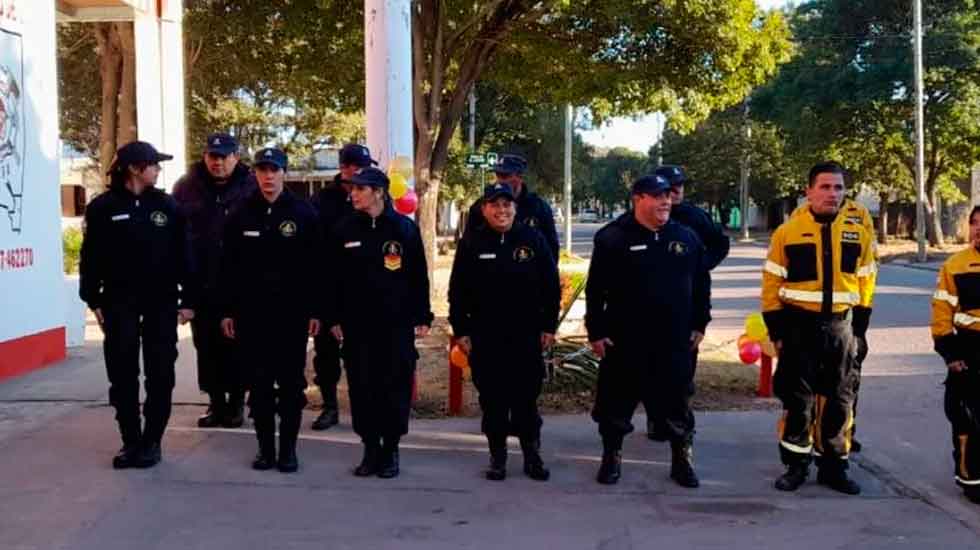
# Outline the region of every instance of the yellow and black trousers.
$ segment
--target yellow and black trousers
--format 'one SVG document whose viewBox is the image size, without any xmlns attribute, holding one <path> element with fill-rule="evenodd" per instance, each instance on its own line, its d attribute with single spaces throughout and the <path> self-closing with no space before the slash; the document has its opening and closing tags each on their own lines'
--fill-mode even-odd
<svg viewBox="0 0 980 550">
<path fill-rule="evenodd" d="M 785 311 L 786 329 L 777 370 L 774 376 L 774 392 L 783 404 L 784 413 L 779 423 L 779 449 L 782 462 L 787 465 L 807 465 L 815 456 L 821 468 L 846 468 L 851 442 L 851 430 L 858 372 L 856 358 L 857 344 L 852 327 L 851 310 L 827 315 L 790 308 Z"/>
<path fill-rule="evenodd" d="M 965 330 L 956 333 L 957 346 L 964 351 L 967 370 L 959 372 L 949 371 L 945 384 L 944 407 L 946 415 L 951 424 L 953 449 L 954 473 L 956 483 L 964 488 L 980 491 L 980 332 Z"/>
</svg>

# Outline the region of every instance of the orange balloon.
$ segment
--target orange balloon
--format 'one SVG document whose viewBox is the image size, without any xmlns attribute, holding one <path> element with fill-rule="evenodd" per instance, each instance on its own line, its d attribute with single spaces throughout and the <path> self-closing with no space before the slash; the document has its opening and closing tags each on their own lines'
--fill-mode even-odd
<svg viewBox="0 0 980 550">
<path fill-rule="evenodd" d="M 743 334 L 738 338 L 737 343 L 737 349 L 741 349 L 746 343 L 754 341 L 749 335 L 745 334 Z"/>
<path fill-rule="evenodd" d="M 467 355 L 463 351 L 459 345 L 455 345 L 451 351 L 450 356 L 450 362 L 454 365 L 458 366 L 464 369 L 469 369 L 468 359 Z"/>
</svg>

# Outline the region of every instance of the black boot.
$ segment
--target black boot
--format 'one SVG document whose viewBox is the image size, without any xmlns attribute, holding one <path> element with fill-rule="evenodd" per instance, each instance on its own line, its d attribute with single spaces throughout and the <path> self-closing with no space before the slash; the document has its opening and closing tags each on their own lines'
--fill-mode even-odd
<svg viewBox="0 0 980 550">
<path fill-rule="evenodd" d="M 224 393 L 209 393 L 209 405 L 205 414 L 199 417 L 197 423 L 199 428 L 213 428 L 221 426 L 222 422 L 222 417 L 226 406 Z"/>
<path fill-rule="evenodd" d="M 142 449 L 142 430 L 141 423 L 138 417 L 134 420 L 119 420 L 119 427 L 123 442 L 123 446 L 117 454 L 112 458 L 112 467 L 115 469 L 123 469 L 139 467 Z"/>
<path fill-rule="evenodd" d="M 231 393 L 222 418 L 222 425 L 226 428 L 240 428 L 244 423 L 244 397 L 243 393 Z"/>
<path fill-rule="evenodd" d="M 544 466 L 543 461 L 540 455 L 540 439 L 536 437 L 534 438 L 521 438 L 520 443 L 524 458 L 523 470 L 525 475 L 537 481 L 547 481 L 550 477 L 550 471 Z"/>
<path fill-rule="evenodd" d="M 398 445 L 399 445 L 399 438 L 385 438 L 383 447 L 381 453 L 377 475 L 379 478 L 388 479 L 393 478 L 398 476 L 400 472 L 400 461 Z"/>
<path fill-rule="evenodd" d="M 860 486 L 848 477 L 846 463 L 840 460 L 836 460 L 823 463 L 818 469 L 817 482 L 834 490 L 849 495 L 856 495 L 860 494 L 861 490 Z"/>
<path fill-rule="evenodd" d="M 378 465 L 380 450 L 380 446 L 377 440 L 364 440 L 364 449 L 361 463 L 355 468 L 353 472 L 355 476 L 362 477 L 372 476 L 378 473 Z"/>
<path fill-rule="evenodd" d="M 312 424 L 312 429 L 318 431 L 326 430 L 339 423 L 339 414 L 336 387 L 320 386 L 321 394 L 323 398 L 323 408 L 321 413 Z"/>
<path fill-rule="evenodd" d="M 609 485 L 616 484 L 619 480 L 621 476 L 621 451 L 617 450 L 605 450 L 602 457 L 602 461 L 596 477 L 597 481 L 601 484 Z"/>
<path fill-rule="evenodd" d="M 507 447 L 506 436 L 488 436 L 488 443 L 490 454 L 490 464 L 485 473 L 486 479 L 494 481 L 503 481 L 506 477 Z"/>
<path fill-rule="evenodd" d="M 259 449 L 258 453 L 252 464 L 253 469 L 262 471 L 269 470 L 277 466 L 276 454 L 275 419 L 267 415 L 261 415 L 255 418 L 254 425 L 256 436 L 258 441 Z"/>
<path fill-rule="evenodd" d="M 258 436 L 259 448 L 258 452 L 252 463 L 253 470 L 266 471 L 275 468 L 277 464 L 276 456 L 275 433 L 265 433 Z"/>
<path fill-rule="evenodd" d="M 794 464 L 787 466 L 786 472 L 775 481 L 774 485 L 776 489 L 783 491 L 795 491 L 808 479 L 809 469 L 807 464 Z"/>
<path fill-rule="evenodd" d="M 141 447 L 139 463 L 137 467 L 144 468 L 150 468 L 162 461 L 162 451 L 160 441 L 145 441 Z"/>
<path fill-rule="evenodd" d="M 691 438 L 671 441 L 672 458 L 670 476 L 678 485 L 688 488 L 695 488 L 699 487 L 699 480 L 694 470 L 693 457 L 693 443 Z"/>
<path fill-rule="evenodd" d="M 301 417 L 301 410 L 287 413 L 281 413 L 278 462 L 277 465 L 279 471 L 283 473 L 292 473 L 298 471 L 298 460 L 296 452 L 296 448 Z"/>
</svg>

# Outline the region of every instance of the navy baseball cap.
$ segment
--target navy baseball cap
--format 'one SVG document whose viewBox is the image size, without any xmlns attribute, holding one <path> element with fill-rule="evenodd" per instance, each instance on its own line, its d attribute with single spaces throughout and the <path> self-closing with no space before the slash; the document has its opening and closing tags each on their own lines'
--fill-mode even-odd
<svg viewBox="0 0 980 550">
<path fill-rule="evenodd" d="M 260 165 L 266 164 L 275 166 L 284 171 L 287 169 L 288 163 L 288 158 L 284 151 L 277 148 L 265 148 L 260 150 L 254 155 L 253 163 L 256 167 Z"/>
<path fill-rule="evenodd" d="M 367 167 L 379 164 L 371 156 L 369 149 L 365 146 L 354 143 L 343 145 L 339 153 L 339 163 L 343 165 L 352 165 L 362 167 Z"/>
<path fill-rule="evenodd" d="M 670 183 L 663 176 L 655 175 L 647 175 L 635 180 L 632 186 L 632 194 L 638 194 L 642 193 L 656 195 L 670 191 Z"/>
<path fill-rule="evenodd" d="M 687 175 L 683 167 L 676 165 L 661 165 L 655 169 L 654 174 L 661 176 L 667 180 L 671 186 L 682 185 L 689 182 Z"/>
<path fill-rule="evenodd" d="M 138 141 L 134 141 L 124 145 L 117 150 L 115 159 L 111 165 L 108 173 L 125 168 L 134 164 L 143 162 L 148 163 L 156 163 L 173 159 L 172 155 L 159 152 L 154 146 L 146 142 Z"/>
<path fill-rule="evenodd" d="M 351 177 L 350 182 L 356 185 L 362 185 L 387 189 L 389 185 L 389 180 L 386 174 L 380 169 L 372 167 L 366 167 L 359 170 Z"/>
<path fill-rule="evenodd" d="M 223 156 L 227 156 L 238 152 L 238 142 L 234 137 L 226 133 L 212 133 L 207 138 L 205 149 L 205 153 L 210 153 Z"/>
<path fill-rule="evenodd" d="M 505 154 L 499 157 L 498 161 L 493 168 L 494 173 L 509 175 L 516 174 L 523 174 L 526 170 L 527 166 L 527 162 L 522 156 L 510 154 Z"/>
<path fill-rule="evenodd" d="M 483 197 L 484 202 L 492 201 L 499 197 L 504 196 L 513 201 L 515 200 L 515 196 L 511 187 L 511 186 L 505 183 L 497 183 L 485 186 Z"/>
</svg>

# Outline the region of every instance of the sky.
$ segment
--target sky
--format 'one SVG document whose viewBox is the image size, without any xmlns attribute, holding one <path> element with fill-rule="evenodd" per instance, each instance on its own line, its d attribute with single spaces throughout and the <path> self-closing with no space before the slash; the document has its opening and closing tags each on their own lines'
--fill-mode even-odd
<svg viewBox="0 0 980 550">
<path fill-rule="evenodd" d="M 595 146 L 608 148 L 619 147 L 625 147 L 645 154 L 657 140 L 663 127 L 663 117 L 658 114 L 652 114 L 639 117 L 623 117 L 614 119 L 608 124 L 591 130 L 579 132 L 585 142 Z M 755 0 L 762 9 L 770 9 L 784 6 L 788 3 L 795 3 L 788 0 Z"/>
</svg>

